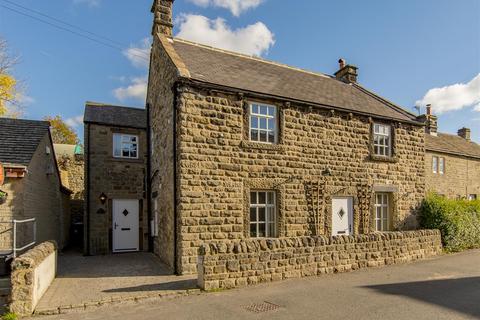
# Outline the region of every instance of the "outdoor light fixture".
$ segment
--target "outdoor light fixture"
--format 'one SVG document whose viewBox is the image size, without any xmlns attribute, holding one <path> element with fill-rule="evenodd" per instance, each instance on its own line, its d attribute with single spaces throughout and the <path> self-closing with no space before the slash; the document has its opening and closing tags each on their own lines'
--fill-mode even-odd
<svg viewBox="0 0 480 320">
<path fill-rule="evenodd" d="M 102 193 L 99 198 L 99 199 L 102 204 L 106 204 L 105 203 L 107 199 L 107 196 L 103 193 Z"/>
</svg>

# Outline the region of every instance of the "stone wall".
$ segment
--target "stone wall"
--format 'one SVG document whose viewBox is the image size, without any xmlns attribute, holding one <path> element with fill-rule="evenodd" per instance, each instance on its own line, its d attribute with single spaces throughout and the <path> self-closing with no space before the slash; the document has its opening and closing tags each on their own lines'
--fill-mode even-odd
<svg viewBox="0 0 480 320">
<path fill-rule="evenodd" d="M 158 236 L 154 238 L 154 253 L 173 270 L 175 266 L 175 233 L 177 229 L 174 218 L 175 204 L 174 177 L 175 166 L 174 151 L 174 128 L 175 116 L 174 86 L 177 76 L 177 72 L 173 63 L 159 42 L 163 41 L 169 47 L 168 40 L 162 36 L 154 36 L 154 42 L 152 48 L 152 64 L 150 69 L 149 84 L 147 102 L 150 106 L 151 132 L 152 143 L 151 170 L 152 214 L 157 216 Z"/>
<path fill-rule="evenodd" d="M 72 156 L 63 155 L 57 159 L 62 178 L 62 184 L 73 192 L 70 198 L 70 210 L 71 222 L 83 222 L 85 189 L 84 174 L 84 154 L 77 154 L 72 157 Z"/>
<path fill-rule="evenodd" d="M 179 152 L 178 167 L 179 180 L 180 256 L 180 273 L 195 273 L 198 248 L 204 241 L 249 238 L 249 190 L 274 190 L 277 194 L 277 232 L 279 237 L 292 237 L 331 234 L 331 210 L 332 196 L 351 196 L 354 200 L 354 234 L 368 233 L 374 230 L 373 199 L 375 190 L 392 189 L 392 231 L 417 228 L 416 210 L 424 196 L 425 178 L 424 128 L 418 125 L 370 118 L 366 116 L 297 104 L 275 99 L 210 89 L 185 84 L 180 90 L 178 101 Z M 250 101 L 275 105 L 278 109 L 279 143 L 274 145 L 253 143 L 248 140 L 248 106 Z M 371 133 L 373 120 L 390 124 L 394 133 L 394 156 L 383 161 L 371 157 L 372 138 Z M 318 195 L 311 192 L 314 188 L 319 188 Z"/>
<path fill-rule="evenodd" d="M 439 230 L 421 230 L 415 231 L 380 233 L 375 233 L 367 235 L 328 237 L 323 236 L 275 239 L 257 239 L 208 242 L 200 247 L 198 285 L 205 290 L 209 290 L 221 288 L 230 288 L 286 279 L 357 270 L 362 268 L 373 267 L 407 262 L 436 255 L 442 252 L 441 238 Z"/>
<path fill-rule="evenodd" d="M 425 159 L 426 177 L 426 191 L 434 191 L 447 197 L 452 199 L 461 198 L 466 198 L 471 194 L 476 194 L 478 199 L 480 199 L 480 159 L 471 158 L 440 153 L 439 152 L 427 151 Z M 444 174 L 434 173 L 433 174 L 432 161 L 433 156 L 445 158 L 445 165 Z"/>
<path fill-rule="evenodd" d="M 148 251 L 148 218 L 146 202 L 146 187 L 145 183 L 147 154 L 146 131 L 141 129 L 118 127 L 93 124 L 86 124 L 85 131 L 90 133 L 90 141 L 86 138 L 85 151 L 90 153 L 90 163 L 86 163 L 86 175 L 90 177 L 90 182 L 86 180 L 86 189 L 90 184 L 90 203 L 85 205 L 90 212 L 88 223 L 84 226 L 90 230 L 89 239 L 84 240 L 90 241 L 90 254 L 96 255 L 110 253 L 112 249 L 112 209 L 113 199 L 134 199 L 139 201 L 139 238 L 140 250 Z M 139 136 L 138 159 L 113 158 L 113 133 L 135 134 Z M 108 197 L 103 205 L 99 199 L 102 193 Z M 89 233 L 85 230 L 85 238 Z"/>
<path fill-rule="evenodd" d="M 32 314 L 37 304 L 56 276 L 57 247 L 55 241 L 48 241 L 37 246 L 18 257 L 12 263 L 12 267 L 11 282 L 12 286 L 10 310 L 20 316 L 27 316 Z"/>
</svg>

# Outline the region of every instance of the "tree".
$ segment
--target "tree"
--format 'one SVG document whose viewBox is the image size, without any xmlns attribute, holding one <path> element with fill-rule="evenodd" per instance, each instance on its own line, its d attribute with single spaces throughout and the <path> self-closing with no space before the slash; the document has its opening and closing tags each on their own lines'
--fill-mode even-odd
<svg viewBox="0 0 480 320">
<path fill-rule="evenodd" d="M 8 53 L 7 49 L 7 45 L 6 41 L 0 38 L 0 117 L 5 116 L 19 116 L 19 110 L 13 110 L 13 107 L 20 107 L 19 99 L 20 95 L 19 90 L 19 84 L 17 80 L 12 76 L 11 72 L 12 68 L 16 63 L 17 59 L 13 57 Z"/>
<path fill-rule="evenodd" d="M 50 122 L 50 129 L 53 141 L 56 144 L 78 144 L 80 141 L 78 137 L 73 128 L 67 125 L 60 116 L 56 115 L 58 116 L 52 117 L 50 116 L 43 119 Z"/>
</svg>

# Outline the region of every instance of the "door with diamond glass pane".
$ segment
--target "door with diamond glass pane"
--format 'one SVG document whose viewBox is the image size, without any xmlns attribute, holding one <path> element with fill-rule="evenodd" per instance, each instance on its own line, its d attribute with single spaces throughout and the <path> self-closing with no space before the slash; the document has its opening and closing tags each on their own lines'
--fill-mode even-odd
<svg viewBox="0 0 480 320">
<path fill-rule="evenodd" d="M 343 235 L 349 235 L 353 233 L 353 197 L 337 197 L 332 199 L 332 236 Z"/>
<path fill-rule="evenodd" d="M 113 202 L 113 215 L 112 220 L 113 224 L 112 228 L 113 252 L 130 252 L 139 250 L 139 200 L 123 200 L 115 199 Z"/>
</svg>

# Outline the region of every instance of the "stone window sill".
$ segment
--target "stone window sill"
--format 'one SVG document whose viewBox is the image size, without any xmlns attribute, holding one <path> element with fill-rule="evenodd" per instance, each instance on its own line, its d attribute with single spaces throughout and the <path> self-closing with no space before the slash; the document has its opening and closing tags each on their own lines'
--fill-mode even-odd
<svg viewBox="0 0 480 320">
<path fill-rule="evenodd" d="M 124 158 L 111 157 L 110 160 L 112 162 L 118 162 L 135 163 L 142 163 L 144 162 L 142 158 L 138 159 Z"/>
<path fill-rule="evenodd" d="M 285 148 L 283 145 L 277 144 L 275 144 L 261 143 L 249 141 L 242 141 L 240 146 L 246 149 L 253 149 L 268 150 L 284 152 Z"/>
<path fill-rule="evenodd" d="M 398 162 L 398 158 L 394 156 L 393 157 L 381 156 L 371 154 L 370 156 L 370 160 L 372 161 L 381 162 L 396 163 Z"/>
</svg>

